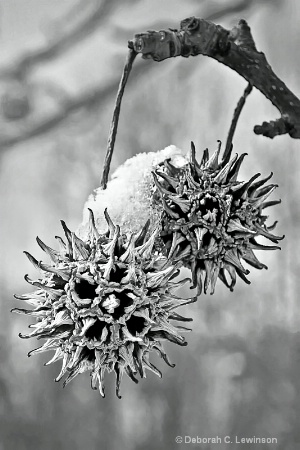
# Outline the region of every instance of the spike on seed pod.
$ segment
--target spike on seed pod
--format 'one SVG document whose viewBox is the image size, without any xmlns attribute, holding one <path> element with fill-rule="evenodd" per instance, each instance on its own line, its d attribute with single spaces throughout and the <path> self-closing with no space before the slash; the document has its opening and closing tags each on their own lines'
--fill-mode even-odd
<svg viewBox="0 0 300 450">
<path fill-rule="evenodd" d="M 52 250 L 38 238 L 38 243 L 52 260 L 52 265 L 43 264 L 25 252 L 31 263 L 42 272 L 42 278 L 34 282 L 26 276 L 26 281 L 37 288 L 36 292 L 16 297 L 32 306 L 33 309 L 14 308 L 14 312 L 33 316 L 36 320 L 29 334 L 19 334 L 23 338 L 34 337 L 47 340 L 42 346 L 30 352 L 28 356 L 50 350 L 55 352 L 46 365 L 62 360 L 62 366 L 56 382 L 64 378 L 64 387 L 79 374 L 88 371 L 91 375 L 91 383 L 93 390 L 98 387 L 100 394 L 104 397 L 104 372 L 116 372 L 116 394 L 120 398 L 120 384 L 124 373 L 137 383 L 136 374 L 146 378 L 146 368 L 161 376 L 161 372 L 149 361 L 150 352 L 156 351 L 166 363 L 172 367 L 161 344 L 164 339 L 182 346 L 187 344 L 180 332 L 189 329 L 171 324 L 171 321 L 190 321 L 175 312 L 178 307 L 193 302 L 196 298 L 182 299 L 173 294 L 175 290 L 188 280 L 177 282 L 173 278 L 178 274 L 178 265 L 171 264 L 164 256 L 152 252 L 156 233 L 147 238 L 148 222 L 140 232 L 126 236 L 121 234 L 119 226 L 113 223 L 106 209 L 105 218 L 108 225 L 108 233 L 100 234 L 96 228 L 93 214 L 90 210 L 90 229 L 86 242 L 80 239 L 62 222 L 67 241 L 66 246 L 60 238 L 61 247 L 60 251 Z"/>
<path fill-rule="evenodd" d="M 250 272 L 243 267 L 241 260 L 260 270 L 267 267 L 256 258 L 252 250 L 263 249 L 273 250 L 280 247 L 259 245 L 254 238 L 263 237 L 276 244 L 284 237 L 271 234 L 273 227 L 266 225 L 267 216 L 262 214 L 262 209 L 279 203 L 279 201 L 266 201 L 277 186 L 273 184 L 265 185 L 273 174 L 259 180 L 260 174 L 256 174 L 247 181 L 243 182 L 237 181 L 239 170 L 246 154 L 231 156 L 232 147 L 220 158 L 221 142 L 211 157 L 206 149 L 199 164 L 196 159 L 195 147 L 192 142 L 189 162 L 175 171 L 167 162 L 158 170 L 153 171 L 155 189 L 153 198 L 154 204 L 162 206 L 161 223 L 161 240 L 160 249 L 170 260 L 177 261 L 181 259 L 184 265 L 192 270 L 193 288 L 198 287 L 198 295 L 202 289 L 207 292 L 209 287 L 212 295 L 218 277 L 231 291 L 235 285 L 237 274 L 246 284 L 250 283 L 246 276 Z"/>
</svg>

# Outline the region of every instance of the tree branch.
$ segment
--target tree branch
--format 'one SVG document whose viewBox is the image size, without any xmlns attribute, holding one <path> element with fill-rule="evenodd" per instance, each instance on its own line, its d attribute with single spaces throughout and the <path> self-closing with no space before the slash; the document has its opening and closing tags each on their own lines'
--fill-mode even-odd
<svg viewBox="0 0 300 450">
<path fill-rule="evenodd" d="M 100 87 L 85 92 L 80 95 L 73 98 L 65 98 L 61 104 L 59 110 L 48 113 L 44 110 L 42 115 L 38 113 L 29 118 L 22 128 L 19 123 L 17 127 L 6 127 L 4 123 L 2 129 L 0 136 L 0 145 L 2 151 L 12 146 L 21 142 L 26 141 L 52 131 L 67 121 L 70 115 L 79 110 L 85 108 L 91 109 L 108 100 L 114 95 L 118 87 L 119 79 L 112 80 L 107 87 Z M 86 11 L 83 19 L 82 15 L 76 24 L 71 23 L 65 36 L 59 31 L 55 41 L 50 44 L 50 48 L 46 47 L 41 52 L 27 54 L 23 55 L 14 65 L 0 68 L 0 78 L 8 77 L 9 80 L 17 78 L 22 83 L 24 79 L 36 65 L 45 60 L 47 55 L 54 58 L 62 52 L 71 48 L 96 29 L 103 20 L 107 19 L 110 10 L 104 9 L 110 7 L 114 0 L 106 0 L 101 3 L 96 2 L 97 8 L 93 9 L 94 18 L 90 13 L 90 9 Z M 227 6 L 227 8 L 208 15 L 209 20 L 213 17 L 219 17 L 247 7 L 252 4 L 253 0 L 249 0 L 249 4 L 242 0 L 231 7 Z M 139 78 L 156 67 L 153 65 L 145 65 L 140 61 L 136 61 L 131 77 L 133 81 Z M 118 29 L 114 32 L 120 37 L 123 31 Z M 266 127 L 265 122 L 261 127 Z M 278 129 L 280 124 L 274 128 Z"/>
<path fill-rule="evenodd" d="M 143 58 L 159 61 L 172 57 L 180 56 L 187 57 L 201 54 L 209 56 L 226 65 L 238 73 L 265 95 L 281 113 L 281 117 L 277 120 L 263 123 L 254 127 L 254 132 L 272 138 L 277 135 L 288 133 L 293 138 L 300 138 L 300 101 L 275 74 L 268 63 L 264 53 L 257 51 L 249 26 L 245 20 L 240 20 L 237 26 L 230 31 L 211 22 L 198 18 L 193 17 L 182 20 L 179 31 L 171 29 L 159 31 L 149 31 L 144 33 L 136 34 L 133 40 L 128 43 L 129 47 L 142 54 Z"/>
</svg>

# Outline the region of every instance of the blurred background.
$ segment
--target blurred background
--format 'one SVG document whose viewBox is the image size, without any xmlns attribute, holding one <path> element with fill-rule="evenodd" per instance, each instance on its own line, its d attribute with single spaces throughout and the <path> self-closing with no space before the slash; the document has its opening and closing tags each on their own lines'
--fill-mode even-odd
<svg viewBox="0 0 300 450">
<path fill-rule="evenodd" d="M 251 270 L 251 286 L 238 281 L 234 294 L 219 284 L 213 297 L 201 295 L 198 302 L 182 313 L 194 316 L 193 333 L 187 336 L 189 347 L 177 348 L 172 344 L 165 346 L 176 369 L 157 363 L 164 373 L 162 381 L 152 373 L 137 385 L 124 379 L 121 401 L 114 396 L 114 376 L 106 377 L 106 399 L 89 388 L 89 375 L 80 375 L 65 389 L 52 381 L 59 371 L 60 363 L 44 368 L 50 354 L 27 358 L 27 352 L 39 345 L 36 341 L 17 338 L 30 322 L 25 317 L 10 314 L 10 309 L 21 305 L 12 296 L 30 291 L 22 276 L 26 273 L 36 279 L 38 275 L 21 251 L 27 250 L 38 259 L 45 258 L 35 241 L 37 235 L 50 246 L 56 248 L 54 236 L 62 234 L 59 220 L 63 218 L 72 230 L 81 223 L 83 205 L 90 193 L 98 187 L 116 93 L 127 51 L 127 41 L 136 33 L 150 29 L 177 28 L 181 20 L 192 15 L 209 19 L 230 29 L 243 17 L 249 22 L 258 49 L 264 51 L 275 72 L 296 95 L 300 96 L 300 8 L 298 0 L 122 0 L 2 0 L 0 8 L 0 136 L 1 241 L 0 386 L 0 450 L 73 450 L 116 449 L 133 450 L 191 448 L 193 444 L 175 444 L 176 435 L 196 437 L 253 436 L 278 438 L 278 445 L 243 444 L 243 448 L 295 450 L 300 446 L 299 416 L 300 412 L 300 326 L 298 301 L 300 254 L 299 230 L 300 216 L 299 194 L 300 142 L 284 136 L 272 140 L 253 134 L 253 126 L 278 117 L 278 111 L 255 88 L 248 99 L 240 119 L 234 139 L 234 151 L 249 153 L 241 171 L 241 178 L 260 172 L 265 176 L 274 171 L 273 181 L 280 185 L 272 199 L 282 198 L 282 204 L 270 210 L 270 221 L 279 218 L 277 234 L 286 234 L 280 251 L 259 253 L 259 259 L 270 267 L 268 271 Z M 200 155 L 204 148 L 215 150 L 218 138 L 225 142 L 234 109 L 246 85 L 241 77 L 215 61 L 201 56 L 187 59 L 177 58 L 158 63 L 137 58 L 124 96 L 112 170 L 136 153 L 159 150 L 171 144 L 188 151 L 192 139 Z M 195 445 L 198 449 L 237 449 L 239 444 L 224 444 Z"/>
</svg>

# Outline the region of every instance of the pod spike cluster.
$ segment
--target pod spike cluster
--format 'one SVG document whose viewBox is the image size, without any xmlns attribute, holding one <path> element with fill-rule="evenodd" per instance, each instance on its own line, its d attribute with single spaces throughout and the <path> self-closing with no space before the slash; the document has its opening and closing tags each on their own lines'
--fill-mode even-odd
<svg viewBox="0 0 300 450">
<path fill-rule="evenodd" d="M 281 249 L 278 244 L 285 237 L 273 233 L 278 221 L 268 225 L 265 211 L 282 201 L 269 199 L 278 186 L 269 182 L 274 173 L 263 177 L 258 172 L 247 180 L 239 181 L 239 171 L 247 153 L 232 155 L 233 146 L 228 146 L 221 157 L 221 141 L 211 155 L 206 148 L 199 163 L 196 157 L 196 149 L 193 142 L 188 157 L 169 158 L 148 168 L 148 195 L 143 218 L 133 232 L 125 220 L 120 220 L 121 225 L 115 224 L 106 207 L 104 211 L 104 233 L 98 230 L 92 208 L 88 210 L 88 220 L 84 240 L 69 229 L 64 221 L 61 222 L 65 237 L 56 237 L 60 249 L 54 250 L 37 237 L 37 243 L 50 259 L 49 263 L 40 262 L 28 252 L 24 252 L 30 262 L 42 275 L 35 281 L 25 274 L 25 279 L 35 291 L 14 297 L 30 305 L 31 309 L 13 308 L 12 312 L 30 316 L 34 319 L 28 334 L 18 334 L 22 339 L 37 338 L 45 343 L 29 352 L 29 356 L 52 350 L 54 353 L 45 366 L 61 360 L 61 367 L 55 381 L 63 380 L 64 387 L 81 373 L 89 372 L 91 376 L 91 389 L 98 389 L 101 396 L 105 397 L 105 376 L 114 371 L 116 394 L 121 399 L 120 388 L 124 374 L 136 383 L 150 371 L 161 378 L 163 372 L 151 362 L 151 356 L 155 351 L 168 366 L 173 367 L 163 346 L 165 340 L 184 347 L 188 344 L 182 333 L 190 330 L 185 323 L 193 319 L 178 314 L 177 309 L 195 302 L 202 293 L 214 294 L 219 280 L 232 292 L 239 278 L 249 285 L 249 267 L 261 270 L 268 268 L 256 255 L 256 251 Z M 188 283 L 197 293 L 191 298 L 181 298 L 177 292 Z M 178 278 L 182 266 L 190 270 L 190 278 Z"/>
<path fill-rule="evenodd" d="M 167 160 L 153 171 L 154 183 L 154 204 L 161 208 L 161 250 L 172 261 L 182 260 L 184 265 L 192 270 L 193 287 L 198 289 L 198 296 L 201 292 L 214 294 L 217 279 L 221 280 L 231 291 L 235 287 L 237 276 L 249 285 L 248 275 L 250 270 L 244 268 L 242 261 L 258 269 L 267 269 L 266 265 L 260 262 L 254 253 L 255 250 L 274 250 L 280 247 L 272 245 L 261 245 L 256 239 L 262 237 L 277 245 L 284 236 L 273 235 L 272 231 L 276 226 L 277 222 L 269 226 L 266 223 L 268 216 L 264 215 L 263 209 L 280 203 L 280 201 L 268 201 L 269 197 L 276 188 L 277 184 L 267 184 L 273 173 L 264 178 L 258 172 L 247 181 L 238 181 L 239 171 L 246 154 L 232 156 L 232 147 L 221 157 L 221 144 L 219 140 L 217 149 L 210 156 L 207 148 L 204 152 L 200 164 L 196 158 L 195 146 L 192 142 L 188 162 L 180 168 L 175 167 Z"/>
<path fill-rule="evenodd" d="M 41 278 L 33 281 L 26 275 L 25 280 L 35 288 L 35 292 L 15 297 L 31 305 L 32 309 L 14 308 L 13 312 L 32 316 L 36 321 L 30 326 L 31 332 L 19 336 L 26 339 L 33 337 L 45 341 L 41 346 L 31 351 L 28 356 L 52 350 L 54 354 L 45 365 L 49 365 L 61 359 L 61 369 L 55 381 L 63 380 L 64 387 L 80 373 L 91 372 L 91 387 L 98 390 L 104 398 L 104 383 L 105 373 L 114 372 L 116 377 L 116 395 L 120 398 L 120 385 L 124 374 L 134 381 L 138 382 L 137 375 L 145 379 L 147 369 L 161 377 L 161 372 L 150 360 L 151 353 L 156 352 L 169 366 L 173 366 L 167 356 L 162 343 L 167 340 L 184 347 L 187 343 L 181 333 L 190 330 L 175 323 L 193 320 L 179 315 L 174 311 L 180 306 L 194 302 L 197 298 L 183 299 L 173 294 L 176 284 L 174 278 L 178 273 L 178 266 L 153 250 L 157 231 L 148 236 L 149 222 L 137 234 L 123 235 L 119 226 L 114 224 L 107 211 L 103 212 L 108 226 L 108 231 L 102 235 L 96 228 L 93 212 L 90 210 L 89 236 L 85 242 L 69 230 L 65 222 L 61 221 L 66 239 L 66 243 L 59 237 L 60 251 L 53 250 L 38 238 L 37 242 L 52 261 L 49 265 L 39 262 L 26 251 L 25 254 L 36 269 L 41 269 Z"/>
</svg>

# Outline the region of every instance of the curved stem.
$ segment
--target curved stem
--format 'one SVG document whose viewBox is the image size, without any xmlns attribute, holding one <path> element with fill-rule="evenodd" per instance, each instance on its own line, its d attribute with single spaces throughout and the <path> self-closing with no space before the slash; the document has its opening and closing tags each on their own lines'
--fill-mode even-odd
<svg viewBox="0 0 300 450">
<path fill-rule="evenodd" d="M 114 110 L 112 120 L 108 141 L 106 154 L 105 157 L 102 175 L 100 186 L 103 190 L 106 189 L 107 185 L 111 161 L 113 153 L 120 113 L 122 99 L 127 81 L 132 68 L 133 63 L 137 53 L 134 49 L 129 49 L 121 80 L 119 86 Z"/>
<path fill-rule="evenodd" d="M 246 99 L 251 92 L 252 91 L 252 87 L 251 83 L 248 83 L 247 87 L 245 88 L 244 92 L 237 105 L 235 109 L 230 128 L 228 134 L 223 158 L 226 159 L 227 154 L 231 151 L 232 144 L 233 138 L 237 124 L 240 115 L 244 105 L 246 101 Z"/>
</svg>

